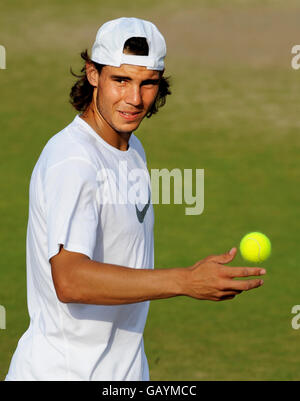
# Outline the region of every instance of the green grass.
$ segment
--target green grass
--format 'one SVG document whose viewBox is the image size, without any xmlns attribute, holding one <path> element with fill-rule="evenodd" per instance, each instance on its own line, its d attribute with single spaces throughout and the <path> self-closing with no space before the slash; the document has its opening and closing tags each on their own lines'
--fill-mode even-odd
<svg viewBox="0 0 300 401">
<path fill-rule="evenodd" d="M 164 33 L 169 44 L 167 75 L 172 75 L 173 93 L 160 113 L 143 123 L 137 133 L 146 150 L 149 168 L 203 168 L 205 172 L 205 205 L 203 215 L 185 216 L 185 205 L 155 205 L 155 252 L 157 268 L 188 266 L 208 255 L 222 253 L 239 244 L 241 237 L 247 232 L 254 230 L 262 231 L 270 237 L 273 247 L 272 257 L 262 265 L 268 270 L 264 287 L 242 294 L 233 301 L 217 303 L 196 300 L 183 297 L 152 302 L 145 331 L 145 345 L 152 380 L 300 380 L 298 362 L 300 332 L 291 328 L 292 306 L 300 303 L 298 285 L 300 278 L 298 249 L 299 239 L 300 196 L 299 137 L 300 72 L 290 68 L 290 48 L 299 38 L 298 22 L 294 20 L 297 2 L 287 1 L 265 2 L 219 1 L 164 1 L 148 2 L 116 1 L 112 7 L 108 2 L 90 1 L 86 3 L 54 0 L 50 2 L 19 2 L 4 1 L 0 18 L 0 43 L 7 48 L 7 70 L 0 70 L 1 105 L 0 116 L 1 145 L 0 152 L 2 195 L 0 199 L 2 222 L 0 231 L 1 245 L 0 303 L 6 307 L 8 329 L 0 331 L 0 379 L 4 378 L 18 340 L 28 325 L 26 298 L 25 245 L 28 210 L 28 186 L 33 166 L 48 139 L 70 122 L 75 114 L 67 102 L 72 79 L 69 73 L 70 65 L 79 68 L 78 53 L 90 45 L 98 26 L 108 18 L 133 15 L 154 20 Z M 230 266 L 245 266 L 239 254 Z M 256 41 L 255 32 L 261 32 L 261 39 Z M 188 23 L 199 17 L 199 25 Z"/>
</svg>

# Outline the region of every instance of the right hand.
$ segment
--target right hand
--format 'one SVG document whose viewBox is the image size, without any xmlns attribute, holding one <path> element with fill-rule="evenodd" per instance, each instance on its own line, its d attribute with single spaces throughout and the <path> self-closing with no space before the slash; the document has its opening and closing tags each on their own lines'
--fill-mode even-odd
<svg viewBox="0 0 300 401">
<path fill-rule="evenodd" d="M 263 280 L 259 279 L 238 280 L 234 280 L 235 277 L 240 277 L 259 276 L 266 273 L 265 269 L 257 267 L 236 267 L 224 266 L 224 264 L 231 262 L 234 258 L 237 252 L 237 248 L 232 248 L 229 252 L 219 255 L 215 255 L 209 256 L 204 259 L 199 261 L 194 265 L 187 268 L 188 272 L 188 281 L 185 295 L 198 299 L 207 300 L 218 301 L 231 299 L 242 292 L 259 287 L 263 284 Z"/>
</svg>

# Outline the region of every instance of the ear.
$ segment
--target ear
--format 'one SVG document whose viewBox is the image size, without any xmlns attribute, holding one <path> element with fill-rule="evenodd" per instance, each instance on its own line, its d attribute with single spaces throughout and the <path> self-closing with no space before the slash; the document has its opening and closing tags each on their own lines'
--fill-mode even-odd
<svg viewBox="0 0 300 401">
<path fill-rule="evenodd" d="M 87 78 L 89 82 L 92 86 L 97 87 L 98 85 L 99 74 L 93 63 L 87 62 L 86 63 L 86 72 Z"/>
</svg>

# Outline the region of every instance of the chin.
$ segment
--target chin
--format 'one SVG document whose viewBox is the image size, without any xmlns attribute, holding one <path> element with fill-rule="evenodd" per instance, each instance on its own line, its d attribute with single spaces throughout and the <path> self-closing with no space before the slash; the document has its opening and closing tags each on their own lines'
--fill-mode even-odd
<svg viewBox="0 0 300 401">
<path fill-rule="evenodd" d="M 116 128 L 116 131 L 120 133 L 130 133 L 136 130 L 139 126 L 141 122 L 137 123 L 131 124 L 123 124 Z"/>
</svg>

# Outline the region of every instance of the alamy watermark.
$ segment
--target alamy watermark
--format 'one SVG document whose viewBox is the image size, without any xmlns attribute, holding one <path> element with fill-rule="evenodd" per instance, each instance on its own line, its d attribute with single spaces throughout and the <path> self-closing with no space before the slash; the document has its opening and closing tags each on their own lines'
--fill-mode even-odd
<svg viewBox="0 0 300 401">
<path fill-rule="evenodd" d="M 294 330 L 298 330 L 300 327 L 300 305 L 294 305 L 292 308 L 291 313 L 296 315 L 292 318 L 291 324 Z"/>
<path fill-rule="evenodd" d="M 6 329 L 6 311 L 4 307 L 5 306 L 0 305 L 0 329 Z"/>
<path fill-rule="evenodd" d="M 291 53 L 294 54 L 291 61 L 291 67 L 295 70 L 296 70 L 300 69 L 300 45 L 294 45 L 291 50 Z"/>
<path fill-rule="evenodd" d="M 171 171 L 165 168 L 160 170 L 156 169 L 149 170 L 141 168 L 129 169 L 126 161 L 120 161 L 118 165 L 118 171 L 107 168 L 99 169 L 97 173 L 97 181 L 98 185 L 97 198 L 100 204 L 159 204 L 186 204 L 185 215 L 200 215 L 204 209 L 204 169 L 183 169 L 175 168 Z"/>
<path fill-rule="evenodd" d="M 180 204 L 195 205 L 192 207 L 185 207 L 185 215 L 198 215 L 202 213 L 204 209 L 204 169 L 195 169 L 194 174 L 192 169 L 184 169 L 183 172 L 178 168 L 169 171 L 168 169 L 151 169 L 151 176 L 152 198 L 152 204 L 158 204 L 160 200 L 160 193 L 161 195 L 162 204 L 171 204 L 171 177 L 173 178 L 174 186 L 174 204 Z M 195 174 L 195 180 L 193 177 Z M 160 181 L 162 185 L 160 187 Z"/>
<path fill-rule="evenodd" d="M 6 69 L 6 50 L 4 46 L 2 45 L 0 45 L 0 69 Z"/>
</svg>

